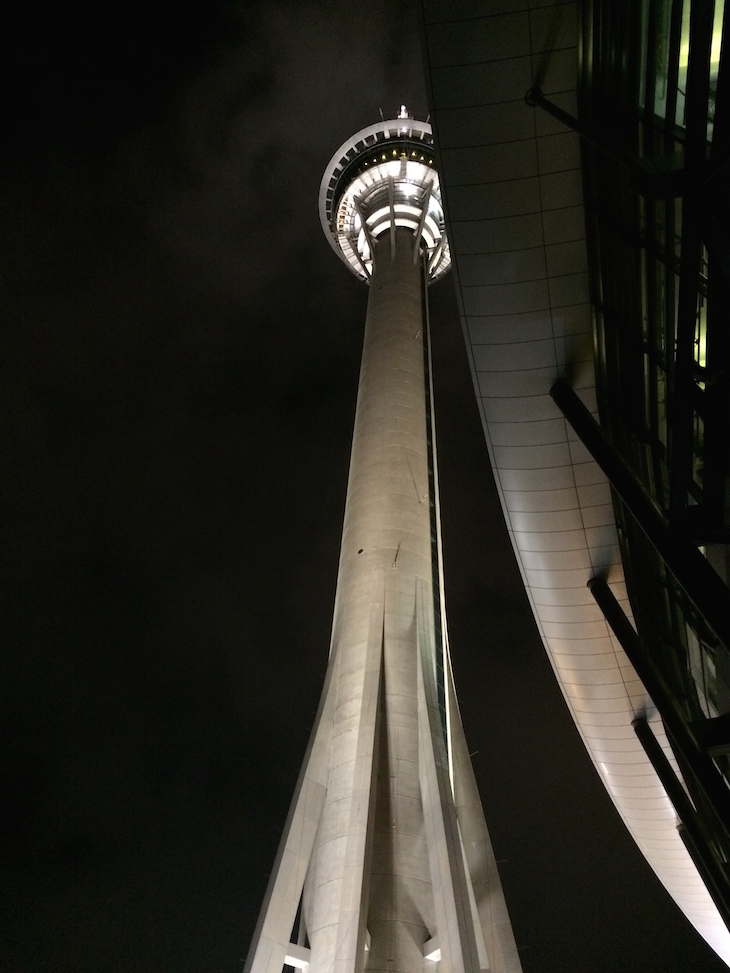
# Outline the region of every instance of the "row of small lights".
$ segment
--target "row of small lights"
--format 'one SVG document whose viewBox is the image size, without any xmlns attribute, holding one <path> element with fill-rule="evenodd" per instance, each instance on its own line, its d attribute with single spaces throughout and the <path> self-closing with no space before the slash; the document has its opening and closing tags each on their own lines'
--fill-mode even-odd
<svg viewBox="0 0 730 973">
<path fill-rule="evenodd" d="M 398 157 L 398 152 L 395 148 L 392 152 L 392 157 Z M 409 158 L 406 153 L 400 153 L 400 158 L 408 159 Z M 384 152 L 381 157 L 382 161 L 387 161 L 387 156 Z M 422 154 L 417 160 L 423 162 L 425 158 Z M 417 153 L 414 150 L 411 154 L 411 158 L 415 157 Z M 432 165 L 433 164 L 433 160 L 429 159 L 427 164 Z M 364 168 L 368 165 L 367 161 L 363 163 Z"/>
<path fill-rule="evenodd" d="M 425 155 L 420 155 L 416 160 L 420 162 L 425 162 Z M 409 158 L 406 153 L 401 153 L 400 158 L 407 160 Z M 392 152 L 392 157 L 398 157 L 398 152 L 395 148 Z M 387 161 L 387 156 L 384 152 L 381 157 L 381 161 Z M 417 153 L 412 150 L 410 158 L 416 157 Z M 427 165 L 433 165 L 433 159 L 429 159 Z M 362 164 L 364 169 L 368 166 L 368 162 L 366 161 Z"/>
</svg>

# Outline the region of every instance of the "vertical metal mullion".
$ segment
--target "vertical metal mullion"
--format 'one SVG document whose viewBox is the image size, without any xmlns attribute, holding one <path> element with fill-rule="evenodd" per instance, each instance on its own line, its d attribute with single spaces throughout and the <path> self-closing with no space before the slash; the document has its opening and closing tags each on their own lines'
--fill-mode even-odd
<svg viewBox="0 0 730 973">
<path fill-rule="evenodd" d="M 667 380 L 672 383 L 674 371 L 673 352 L 676 332 L 675 321 L 675 294 L 676 282 L 673 268 L 675 264 L 675 200 L 670 196 L 659 205 L 663 205 L 663 241 L 656 241 L 665 255 L 664 289 L 665 317 L 663 324 L 665 332 L 664 342 Z M 673 0 L 671 8 L 666 111 L 663 128 L 663 152 L 674 152 L 675 142 L 674 138 L 677 98 L 678 79 L 683 7 L 683 0 Z"/>
<path fill-rule="evenodd" d="M 657 392 L 658 323 L 656 245 L 656 208 L 660 203 L 648 197 L 644 199 L 645 212 L 644 241 L 646 290 L 647 300 L 647 336 L 649 360 L 649 379 L 650 421 L 652 442 L 651 451 L 654 461 L 653 477 L 656 485 L 661 484 L 661 471 L 656 468 L 656 445 L 659 441 L 659 426 Z M 644 154 L 650 156 L 656 152 L 657 144 L 655 125 L 656 101 L 658 33 L 661 22 L 658 9 L 660 0 L 647 0 L 647 41 L 645 81 L 644 134 Z"/>
<path fill-rule="evenodd" d="M 671 459 L 671 481 L 670 518 L 675 521 L 685 506 L 691 471 L 693 420 L 692 412 L 693 346 L 697 308 L 698 279 L 701 255 L 701 235 L 698 221 L 685 205 L 683 210 L 674 384 L 673 437 Z M 685 145 L 685 168 L 690 173 L 697 172 L 705 162 L 707 153 L 707 111 L 710 57 L 713 23 L 713 4 L 692 4 L 690 12 L 690 41 L 686 101 L 687 133 Z"/>
<path fill-rule="evenodd" d="M 730 55 L 730 7 L 724 9 L 723 20 L 720 61 L 718 71 L 716 94 L 716 106 L 720 105 L 721 111 L 719 116 L 716 109 L 713 128 L 713 151 L 718 150 L 725 146 L 730 138 L 730 70 L 727 66 Z"/>
<path fill-rule="evenodd" d="M 583 0 L 578 7 L 579 24 L 578 35 L 578 58 L 579 74 L 578 97 L 578 117 L 584 120 L 584 106 L 591 103 L 593 91 L 593 73 L 595 61 L 594 51 L 595 21 L 595 15 L 594 4 L 589 0 Z"/>
<path fill-rule="evenodd" d="M 715 187 L 710 185 L 703 194 L 700 204 L 704 207 L 703 226 L 708 255 L 707 346 L 707 367 L 717 373 L 730 358 L 730 338 L 726 324 L 730 315 L 730 276 L 723 268 L 723 251 L 715 213 Z M 726 375 L 723 380 L 709 383 L 704 393 L 705 405 L 705 450 L 710 459 L 706 466 L 712 468 L 712 476 L 706 477 L 703 486 L 703 503 L 711 521 L 718 524 L 726 523 L 725 494 L 730 482 L 730 454 L 727 435 L 728 387 L 730 380 Z M 717 75 L 716 108 L 713 130 L 712 155 L 717 156 L 727 152 L 730 141 L 730 36 L 730 6 L 724 10 L 720 62 Z M 727 179 L 724 173 L 714 177 L 714 181 Z"/>
<path fill-rule="evenodd" d="M 629 57 L 627 75 L 627 82 L 629 103 L 633 117 L 639 102 L 640 89 L 641 85 L 640 74 L 643 59 L 641 47 L 643 38 L 641 27 L 642 17 L 642 3 L 633 3 L 630 7 L 629 37 L 631 42 L 629 48 Z M 637 155 L 641 155 L 641 140 L 639 136 L 640 116 L 635 127 L 634 137 L 637 141 L 636 147 Z"/>
<path fill-rule="evenodd" d="M 674 132 L 676 124 L 676 113 L 682 21 L 683 5 L 683 0 L 673 0 L 671 10 L 670 35 L 668 65 L 668 82 L 667 105 L 665 119 L 663 139 L 663 148 L 665 152 L 673 152 L 674 142 Z"/>
<path fill-rule="evenodd" d="M 654 127 L 654 120 L 656 100 L 656 60 L 657 4 L 658 0 L 648 0 L 647 20 L 647 42 L 645 84 L 644 132 L 644 155 L 653 155 L 655 138 Z"/>
<path fill-rule="evenodd" d="M 598 65 L 600 74 L 600 79 L 597 88 L 602 114 L 606 113 L 608 99 L 605 93 L 612 90 L 613 66 L 615 51 L 612 41 L 611 22 L 611 13 L 612 3 L 601 3 L 601 19 L 599 41 L 600 45 Z"/>
<path fill-rule="evenodd" d="M 647 308 L 647 330 L 649 387 L 650 419 L 650 450 L 652 458 L 652 475 L 655 493 L 658 498 L 662 497 L 661 459 L 658 455 L 658 446 L 661 440 L 659 429 L 658 390 L 658 317 L 657 294 L 657 260 L 655 247 L 648 248 L 644 246 L 646 274 Z M 646 228 L 646 236 L 651 232 L 653 238 L 656 221 L 655 214 L 656 206 L 661 204 L 646 198 L 645 203 L 647 213 Z"/>
<path fill-rule="evenodd" d="M 614 90 L 621 92 L 617 102 L 617 107 L 621 113 L 622 119 L 629 120 L 632 116 L 627 113 L 626 109 L 633 110 L 633 102 L 630 97 L 631 84 L 630 71 L 633 50 L 635 50 L 634 37 L 631 31 L 633 24 L 631 13 L 633 5 L 632 0 L 625 0 L 620 6 L 620 11 L 617 18 L 617 26 L 614 30 L 614 35 L 620 45 L 615 67 L 615 81 Z M 632 132 L 631 151 L 635 150 L 635 130 L 632 125 Z"/>
</svg>

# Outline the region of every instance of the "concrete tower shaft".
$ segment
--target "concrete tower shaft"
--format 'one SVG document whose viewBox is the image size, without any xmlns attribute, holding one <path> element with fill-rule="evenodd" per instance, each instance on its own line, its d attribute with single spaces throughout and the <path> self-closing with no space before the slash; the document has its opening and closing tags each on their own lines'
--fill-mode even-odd
<svg viewBox="0 0 730 973">
<path fill-rule="evenodd" d="M 367 930 L 370 936 L 367 969 L 423 969 L 423 946 L 434 930 L 433 900 L 419 779 L 418 681 L 419 647 L 433 670 L 435 661 L 429 471 L 420 261 L 413 261 L 415 239 L 409 229 L 397 228 L 395 251 L 387 233 L 375 245 L 349 480 L 333 630 L 332 652 L 337 671 L 336 700 L 332 732 L 330 781 L 305 892 L 305 921 L 313 955 L 312 971 L 335 969 L 336 934 L 347 877 L 347 851 L 356 836 L 366 845 L 369 875 Z M 370 711 L 379 713 L 379 726 L 371 726 L 373 752 L 364 752 L 357 738 Z M 367 702 L 369 671 L 379 686 L 380 699 Z M 374 658 L 380 658 L 376 681 Z"/>
<path fill-rule="evenodd" d="M 346 154 L 334 182 L 328 169 L 322 184 L 333 238 L 352 270 L 369 281 L 370 286 L 328 671 L 320 706 L 246 967 L 250 973 L 280 973 L 286 964 L 316 973 L 478 973 L 520 973 L 520 965 L 458 713 L 441 610 L 438 508 L 432 438 L 426 287 L 429 276 L 437 276 L 449 251 L 441 220 L 428 215 L 439 186 L 431 168 L 414 212 L 399 207 L 407 192 L 390 172 L 369 182 L 363 199 L 360 194 L 364 159 Z M 387 221 L 379 216 L 383 184 L 389 200 Z M 399 172 L 410 158 L 399 134 Z M 356 216 L 342 229 L 342 210 Z M 383 138 L 375 146 L 382 156 Z"/>
</svg>

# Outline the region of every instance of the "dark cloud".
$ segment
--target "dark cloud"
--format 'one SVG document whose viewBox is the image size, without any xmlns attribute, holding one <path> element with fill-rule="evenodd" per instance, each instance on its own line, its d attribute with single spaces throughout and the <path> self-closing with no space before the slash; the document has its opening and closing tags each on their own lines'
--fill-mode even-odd
<svg viewBox="0 0 730 973">
<path fill-rule="evenodd" d="M 317 196 L 321 172 L 341 141 L 402 101 L 425 113 L 416 11 L 410 3 L 285 2 L 177 4 L 26 3 L 5 40 L 13 84 L 6 143 L 3 332 L 4 563 L 0 689 L 4 745 L 0 765 L 6 802 L 0 847 L 5 865 L 3 970 L 21 973 L 197 973 L 238 969 L 248 945 L 316 706 L 326 662 L 366 292 L 334 256 L 319 227 Z M 534 633 L 494 497 L 448 283 L 434 290 L 447 561 L 455 661 L 468 728 L 482 780 L 498 848 L 510 848 L 505 869 L 527 972 L 575 966 L 577 935 L 559 900 L 575 881 L 561 842 L 583 825 L 585 871 L 612 872 L 590 811 L 564 808 L 575 760 L 587 764 L 564 711 L 562 730 L 555 729 L 555 703 L 542 702 L 550 672 Z M 611 923 L 592 913 L 601 956 L 620 927 L 632 929 L 626 887 L 611 899 L 581 895 L 585 911 L 614 902 Z M 678 970 L 652 940 L 641 955 L 643 971 Z M 555 769 L 546 752 L 565 749 L 571 755 Z M 687 955 L 689 935 L 672 942 L 678 958 Z M 534 821 L 534 801 L 550 809 Z"/>
</svg>

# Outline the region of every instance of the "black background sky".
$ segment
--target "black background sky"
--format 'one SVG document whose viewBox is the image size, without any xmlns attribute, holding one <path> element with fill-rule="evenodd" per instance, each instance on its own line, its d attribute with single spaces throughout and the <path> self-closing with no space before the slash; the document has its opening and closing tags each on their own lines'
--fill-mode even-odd
<svg viewBox="0 0 730 973">
<path fill-rule="evenodd" d="M 2 663 L 3 933 L 0 973 L 234 973 L 246 953 L 317 703 L 326 664 L 366 291 L 334 256 L 318 225 L 317 196 L 322 170 L 343 139 L 403 103 L 425 116 L 417 6 L 408 2 L 131 3 L 27 3 L 4 31 L 3 239 L 3 412 L 4 550 Z M 537 637 L 495 498 L 449 281 L 432 290 L 448 610 L 457 687 L 526 973 L 717 972 L 724 969 L 668 900 L 623 830 L 577 738 Z"/>
</svg>

